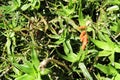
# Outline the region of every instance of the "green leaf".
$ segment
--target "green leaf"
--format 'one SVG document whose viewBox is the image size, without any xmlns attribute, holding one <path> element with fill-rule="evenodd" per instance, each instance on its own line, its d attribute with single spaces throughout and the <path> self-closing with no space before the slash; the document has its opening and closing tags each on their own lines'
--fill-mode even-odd
<svg viewBox="0 0 120 80">
<path fill-rule="evenodd" d="M 114 64 L 116 65 L 114 65 L 116 69 L 120 69 L 120 63 L 115 62 Z"/>
<path fill-rule="evenodd" d="M 80 2 L 79 7 L 80 5 L 79 10 L 79 18 L 78 16 L 79 23 L 81 26 L 85 26 L 84 15 L 83 17 L 82 8 L 82 0 L 79 0 L 79 4 Z"/>
<path fill-rule="evenodd" d="M 13 67 L 13 72 L 14 70 L 15 74 L 20 75 L 21 73 L 21 71 L 15 67 Z"/>
<path fill-rule="evenodd" d="M 63 42 L 64 51 L 66 55 L 70 53 L 69 49 L 66 44 L 66 42 Z"/>
<path fill-rule="evenodd" d="M 40 71 L 41 75 L 46 75 L 50 73 L 52 71 L 49 69 L 45 68 L 45 69 Z"/>
<path fill-rule="evenodd" d="M 56 35 L 48 34 L 49 37 L 55 39 L 57 39 L 62 38 L 58 35 Z"/>
<path fill-rule="evenodd" d="M 117 22 L 113 22 L 113 26 L 112 26 L 109 28 L 117 34 L 119 34 L 120 32 L 120 20 L 118 19 L 117 18 Z"/>
<path fill-rule="evenodd" d="M 18 2 L 16 1 L 18 0 L 13 0 L 12 3 L 11 7 L 11 11 L 15 11 L 19 6 Z"/>
<path fill-rule="evenodd" d="M 117 74 L 114 79 L 115 80 L 119 80 L 120 78 L 120 74 Z"/>
<path fill-rule="evenodd" d="M 33 73 L 34 75 L 34 68 L 29 67 L 31 66 L 26 65 L 22 65 L 15 63 L 13 63 L 13 67 L 14 66 L 21 71 L 28 74 L 32 74 L 34 77 Z"/>
<path fill-rule="evenodd" d="M 120 53 L 120 46 L 116 44 L 115 47 L 114 51 L 115 49 L 115 52 Z"/>
<path fill-rule="evenodd" d="M 21 5 L 21 0 L 17 0 L 19 8 Z"/>
<path fill-rule="evenodd" d="M 66 55 L 64 55 L 60 54 L 56 49 L 57 54 L 62 58 L 70 62 L 74 62 L 73 63 L 77 61 L 78 61 L 77 55 L 73 53 L 70 53 Z"/>
<path fill-rule="evenodd" d="M 70 54 L 67 55 L 67 56 L 60 54 L 58 55 L 61 57 L 66 60 L 70 62 L 73 62 L 74 63 L 78 61 L 77 57 L 78 56 L 73 53 Z"/>
<path fill-rule="evenodd" d="M 83 64 L 85 63 L 79 63 L 79 68 L 82 70 L 83 74 L 87 79 L 88 80 L 93 80 L 93 79 L 89 73 L 85 65 Z"/>
<path fill-rule="evenodd" d="M 57 10 L 56 13 L 61 16 L 66 16 L 67 17 L 74 13 L 75 9 L 75 6 L 72 6 L 72 8 L 67 7 L 69 6 L 65 6 L 62 4 L 59 5 L 63 8 Z"/>
<path fill-rule="evenodd" d="M 119 25 L 120 27 L 120 22 L 116 22 L 118 23 L 113 23 L 113 26 L 110 27 L 111 31 L 113 31 L 118 34 L 119 32 L 120 34 L 120 29 Z M 119 19 L 119 21 L 120 21 L 120 20 Z"/>
<path fill-rule="evenodd" d="M 104 35 L 104 36 L 106 40 L 106 41 L 111 48 L 112 49 L 114 50 L 115 46 L 115 44 L 110 38 L 108 35 Z"/>
<path fill-rule="evenodd" d="M 35 80 L 35 78 L 34 77 L 27 74 L 25 74 L 20 76 L 16 78 L 14 79 L 16 80 Z"/>
<path fill-rule="evenodd" d="M 117 5 L 113 5 L 115 6 L 112 6 L 106 9 L 108 10 L 105 11 L 114 11 L 119 10 L 119 7 Z"/>
<path fill-rule="evenodd" d="M 98 63 L 99 64 L 93 65 L 104 73 L 108 75 L 116 75 L 118 73 L 116 69 L 112 66 L 110 65 L 106 66 Z"/>
<path fill-rule="evenodd" d="M 65 40 L 65 38 L 61 38 L 57 41 L 53 43 L 58 44 L 60 44 L 64 42 Z"/>
<path fill-rule="evenodd" d="M 107 0 L 106 4 L 109 5 L 111 4 L 114 5 L 118 4 L 119 6 L 120 2 L 119 0 Z"/>
<path fill-rule="evenodd" d="M 73 53 L 72 46 L 71 48 L 70 40 L 67 40 L 63 43 L 64 51 L 66 54 L 66 55 L 70 53 Z"/>
<path fill-rule="evenodd" d="M 117 32 L 115 33 L 119 34 L 120 32 L 120 19 L 118 19 L 117 22 Z"/>
<path fill-rule="evenodd" d="M 36 50 L 35 50 L 34 46 L 32 46 L 31 51 L 32 62 L 37 70 L 39 65 L 40 64 L 38 58 Z"/>
<path fill-rule="evenodd" d="M 4 23 L 0 23 L 0 28 L 4 28 Z"/>
<path fill-rule="evenodd" d="M 111 45 L 106 42 L 97 40 L 91 39 L 92 42 L 99 48 L 106 50 L 111 50 L 109 51 L 114 50 L 109 46 Z"/>
<path fill-rule="evenodd" d="M 87 49 L 86 51 L 84 51 L 80 50 L 77 54 L 77 59 L 78 57 L 79 62 L 84 61 L 84 60 L 86 57 L 86 53 L 88 53 Z"/>
<path fill-rule="evenodd" d="M 66 28 L 61 35 L 61 36 L 58 41 L 55 42 L 55 44 L 60 44 L 64 42 L 66 38 L 67 30 Z"/>
<path fill-rule="evenodd" d="M 70 43 L 70 40 L 67 40 L 66 43 L 67 46 L 70 51 L 70 53 L 73 53 L 73 51 L 72 47 Z"/>
<path fill-rule="evenodd" d="M 98 31 L 98 36 L 100 40 L 105 40 L 105 38 L 102 32 L 100 31 Z"/>
<path fill-rule="evenodd" d="M 108 56 L 112 54 L 112 52 L 111 51 L 103 50 L 104 51 L 100 51 L 98 54 L 99 57 Z"/>
<path fill-rule="evenodd" d="M 31 10 L 36 9 L 38 9 L 40 6 L 40 0 L 34 0 L 30 3 L 32 3 L 31 6 Z"/>
<path fill-rule="evenodd" d="M 4 10 L 4 12 L 2 13 L 9 14 L 11 12 L 13 12 L 11 11 L 15 8 L 11 9 L 13 8 L 10 6 L 1 6 L 0 9 Z"/>
<path fill-rule="evenodd" d="M 31 5 L 32 4 L 26 4 L 24 5 L 20 8 L 24 11 L 28 9 Z"/>
<path fill-rule="evenodd" d="M 80 31 L 79 28 L 79 26 L 71 19 L 67 17 L 64 17 L 65 21 L 69 23 L 67 24 L 70 24 L 75 30 Z"/>
<path fill-rule="evenodd" d="M 109 57 L 108 57 L 113 66 L 114 66 L 114 62 L 115 58 L 114 53 L 113 51 Z"/>
</svg>

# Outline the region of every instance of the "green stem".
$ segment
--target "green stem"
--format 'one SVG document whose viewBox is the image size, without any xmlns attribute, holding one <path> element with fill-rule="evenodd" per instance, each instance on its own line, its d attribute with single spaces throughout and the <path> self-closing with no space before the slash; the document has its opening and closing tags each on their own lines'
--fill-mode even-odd
<svg viewBox="0 0 120 80">
<path fill-rule="evenodd" d="M 30 34 L 30 36 L 32 40 L 32 44 L 35 45 L 36 45 L 33 33 L 33 31 L 31 31 Z"/>
</svg>

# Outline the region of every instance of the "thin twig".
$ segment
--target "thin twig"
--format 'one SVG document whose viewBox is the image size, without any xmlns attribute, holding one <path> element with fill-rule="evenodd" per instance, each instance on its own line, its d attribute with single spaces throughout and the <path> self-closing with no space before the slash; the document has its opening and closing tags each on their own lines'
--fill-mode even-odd
<svg viewBox="0 0 120 80">
<path fill-rule="evenodd" d="M 39 67 L 43 69 L 43 68 L 47 67 L 46 66 L 49 62 L 53 62 L 61 66 L 66 67 L 64 68 L 70 72 L 71 71 L 66 65 L 59 61 L 51 58 L 46 58 L 48 59 L 43 60 L 40 65 Z"/>
<path fill-rule="evenodd" d="M 6 69 L 0 76 L 0 78 L 6 74 L 12 67 L 10 67 Z"/>
</svg>

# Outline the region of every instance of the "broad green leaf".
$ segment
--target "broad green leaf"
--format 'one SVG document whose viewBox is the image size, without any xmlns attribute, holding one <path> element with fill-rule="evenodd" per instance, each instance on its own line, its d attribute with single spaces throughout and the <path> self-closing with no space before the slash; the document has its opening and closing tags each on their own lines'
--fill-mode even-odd
<svg viewBox="0 0 120 80">
<path fill-rule="evenodd" d="M 16 80 L 35 80 L 35 78 L 34 77 L 27 74 L 25 74 L 20 76 L 16 78 L 14 79 Z"/>
<path fill-rule="evenodd" d="M 85 65 L 83 64 L 85 63 L 79 63 L 79 68 L 82 70 L 83 74 L 87 79 L 88 80 L 93 80 L 93 79 L 89 73 Z"/>
<path fill-rule="evenodd" d="M 103 65 L 98 63 L 99 64 L 93 65 L 104 73 L 108 75 L 116 75 L 118 72 L 117 71 L 113 66 L 109 65 L 105 66 L 107 65 Z"/>
<path fill-rule="evenodd" d="M 98 36 L 100 40 L 105 40 L 105 38 L 102 32 L 100 31 L 98 31 Z"/>
<path fill-rule="evenodd" d="M 100 51 L 98 54 L 99 57 L 108 56 L 112 54 L 112 52 L 111 51 L 103 50 L 104 51 Z"/>
<path fill-rule="evenodd" d="M 117 74 L 114 79 L 115 80 L 119 80 L 120 78 L 120 74 Z"/>
<path fill-rule="evenodd" d="M 22 65 L 15 63 L 13 63 L 13 67 L 14 66 L 21 71 L 28 74 L 32 74 L 34 77 L 34 68 L 32 68 L 27 65 L 20 64 Z"/>
<path fill-rule="evenodd" d="M 26 4 L 24 5 L 20 8 L 24 11 L 28 9 L 31 5 L 32 4 Z"/>
<path fill-rule="evenodd" d="M 119 7 L 117 5 L 113 5 L 115 6 L 112 6 L 106 9 L 108 10 L 105 11 L 114 11 L 119 10 Z"/>
<path fill-rule="evenodd" d="M 112 4 L 110 5 L 114 5 L 118 4 L 119 6 L 120 2 L 119 0 L 107 0 L 106 4 L 108 5 Z"/>
<path fill-rule="evenodd" d="M 110 48 L 114 50 L 115 46 L 115 44 L 110 38 L 108 35 L 104 35 L 106 40 L 106 41 L 110 47 Z"/>
<path fill-rule="evenodd" d="M 120 63 L 115 62 L 114 65 L 116 69 L 120 69 Z"/>
<path fill-rule="evenodd" d="M 77 57 L 78 56 L 73 53 L 70 54 L 67 55 L 67 56 L 60 54 L 58 54 L 59 56 L 66 60 L 70 62 L 73 62 L 74 63 L 78 61 Z"/>
<path fill-rule="evenodd" d="M 97 40 L 91 39 L 94 44 L 99 48 L 106 50 L 114 50 L 109 46 L 111 45 L 106 42 Z"/>
</svg>

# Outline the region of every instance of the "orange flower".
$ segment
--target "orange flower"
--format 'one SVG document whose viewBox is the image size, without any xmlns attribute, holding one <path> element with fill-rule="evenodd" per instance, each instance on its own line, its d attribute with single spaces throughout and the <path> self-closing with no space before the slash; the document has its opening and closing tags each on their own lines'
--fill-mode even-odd
<svg viewBox="0 0 120 80">
<path fill-rule="evenodd" d="M 86 26 L 80 26 L 79 29 L 82 30 L 86 29 Z"/>
<path fill-rule="evenodd" d="M 78 28 L 82 30 L 82 31 L 80 35 L 80 40 L 82 43 L 82 50 L 84 50 L 87 44 L 88 40 L 88 38 L 86 30 L 85 31 L 86 26 L 81 26 Z"/>
<path fill-rule="evenodd" d="M 85 34 L 86 36 L 86 31 L 85 30 L 81 32 L 80 37 L 80 38 L 81 43 L 84 39 Z"/>
<path fill-rule="evenodd" d="M 86 47 L 88 40 L 87 34 L 86 34 L 83 39 L 82 44 L 82 49 L 83 51 Z"/>
</svg>

